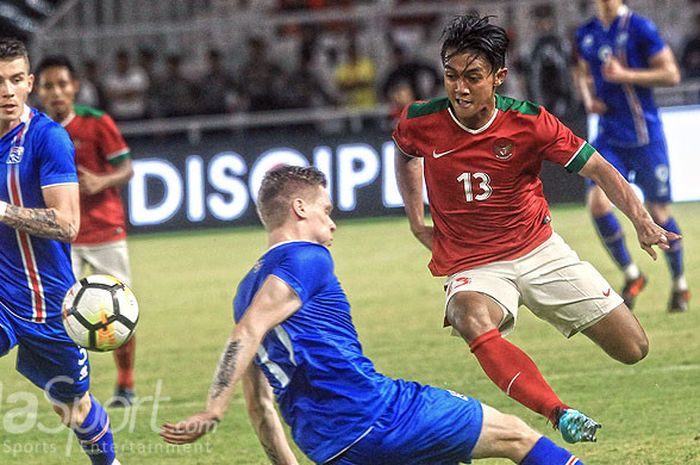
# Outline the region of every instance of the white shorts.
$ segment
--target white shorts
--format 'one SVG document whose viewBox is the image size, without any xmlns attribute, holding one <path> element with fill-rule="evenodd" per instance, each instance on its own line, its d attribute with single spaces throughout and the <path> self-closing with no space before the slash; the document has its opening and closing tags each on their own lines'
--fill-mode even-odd
<svg viewBox="0 0 700 465">
<path fill-rule="evenodd" d="M 503 317 L 498 328 L 504 334 L 508 334 L 514 327 L 517 320 L 519 305 L 524 304 L 539 318 L 550 323 L 567 338 L 593 325 L 621 304 L 623 300 L 595 268 L 587 262 L 583 262 L 558 234 L 553 233 L 551 237 L 531 252 L 515 260 L 495 262 L 448 276 L 445 284 L 446 294 L 445 308 L 452 296 L 459 292 L 471 291 L 485 294 L 497 302 L 503 311 Z"/>
<path fill-rule="evenodd" d="M 112 275 L 131 288 L 131 276 L 127 244 L 126 240 L 120 240 L 102 244 L 82 245 L 71 245 L 71 251 L 72 265 L 74 273 L 77 279 L 84 276 L 90 272 L 96 274 L 105 274 Z"/>
</svg>

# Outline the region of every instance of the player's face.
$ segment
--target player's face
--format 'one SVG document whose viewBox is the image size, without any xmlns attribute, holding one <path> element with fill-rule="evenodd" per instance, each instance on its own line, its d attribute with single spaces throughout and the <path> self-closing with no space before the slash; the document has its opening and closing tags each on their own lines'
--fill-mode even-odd
<svg viewBox="0 0 700 465">
<path fill-rule="evenodd" d="M 456 116 L 466 126 L 475 130 L 487 123 L 495 110 L 495 88 L 501 84 L 507 73 L 507 68 L 502 68 L 494 73 L 490 64 L 482 55 L 475 55 L 469 52 L 453 55 L 444 65 L 444 85 L 449 99 Z"/>
<path fill-rule="evenodd" d="M 76 94 L 79 86 L 67 68 L 55 66 L 43 70 L 38 77 L 39 91 L 39 97 L 46 112 L 54 119 L 60 121 L 67 117 L 72 112 Z"/>
<path fill-rule="evenodd" d="M 19 122 L 29 95 L 32 89 L 33 81 L 33 76 L 29 72 L 28 61 L 24 58 L 20 57 L 15 59 L 7 60 L 0 60 L 0 126 L 7 128 L 11 128 Z"/>
<path fill-rule="evenodd" d="M 331 246 L 333 240 L 333 236 L 336 226 L 330 215 L 333 208 L 328 194 L 323 187 L 318 186 L 318 191 L 315 196 L 308 205 L 308 214 L 307 218 L 309 222 L 311 237 L 310 239 L 326 246 Z"/>
</svg>

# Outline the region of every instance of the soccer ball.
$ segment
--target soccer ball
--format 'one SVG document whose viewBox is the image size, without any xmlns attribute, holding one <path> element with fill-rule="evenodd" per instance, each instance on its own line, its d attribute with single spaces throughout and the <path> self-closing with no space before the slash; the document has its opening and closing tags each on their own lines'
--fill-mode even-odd
<svg viewBox="0 0 700 465">
<path fill-rule="evenodd" d="M 114 350 L 127 342 L 134 333 L 139 316 L 138 303 L 131 289 L 114 277 L 107 275 L 91 275 L 81 279 L 69 289 L 64 299 L 62 309 L 63 323 L 67 333 L 76 344 L 89 350 L 102 352 Z"/>
</svg>

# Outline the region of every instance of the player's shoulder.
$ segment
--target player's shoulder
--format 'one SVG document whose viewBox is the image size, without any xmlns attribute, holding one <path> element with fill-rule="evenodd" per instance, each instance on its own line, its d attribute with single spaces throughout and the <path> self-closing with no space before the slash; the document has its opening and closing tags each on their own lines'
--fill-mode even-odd
<svg viewBox="0 0 700 465">
<path fill-rule="evenodd" d="M 496 95 L 496 108 L 500 111 L 506 113 L 510 112 L 512 115 L 527 117 L 538 117 L 542 111 L 542 107 L 536 103 L 526 100 L 518 100 L 514 98 L 497 94 Z"/>
<path fill-rule="evenodd" d="M 404 118 L 409 120 L 423 117 L 427 117 L 442 112 L 447 111 L 450 106 L 449 99 L 446 97 L 439 97 L 424 101 L 417 101 L 411 104 L 406 109 Z"/>
<path fill-rule="evenodd" d="M 630 19 L 630 28 L 635 29 L 656 30 L 656 26 L 652 19 L 636 12 L 637 11 L 629 11 Z"/>
<path fill-rule="evenodd" d="M 576 29 L 577 36 L 580 36 L 590 32 L 597 28 L 599 24 L 599 20 L 594 16 L 579 25 Z"/>
<path fill-rule="evenodd" d="M 64 135 L 67 137 L 67 133 L 61 124 L 54 121 L 46 114 L 35 109 L 32 109 L 33 114 L 31 120 L 28 132 L 28 136 L 43 138 L 48 135 L 49 137 L 57 135 L 61 136 Z"/>
</svg>

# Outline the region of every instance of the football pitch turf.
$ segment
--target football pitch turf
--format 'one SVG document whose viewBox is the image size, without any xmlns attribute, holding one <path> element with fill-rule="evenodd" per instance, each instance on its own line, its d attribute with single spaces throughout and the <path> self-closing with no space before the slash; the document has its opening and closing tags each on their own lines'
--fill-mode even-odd
<svg viewBox="0 0 700 465">
<path fill-rule="evenodd" d="M 119 457 L 123 465 L 198 464 L 269 464 L 248 422 L 239 388 L 219 429 L 191 446 L 166 446 L 156 433 L 161 422 L 178 420 L 204 407 L 207 391 L 223 344 L 232 327 L 231 300 L 238 282 L 268 246 L 262 228 L 234 228 L 210 231 L 132 236 L 130 245 L 135 291 L 142 310 L 137 336 L 137 391 L 140 403 L 133 409 L 110 411 Z M 700 463 L 700 297 L 700 202 L 673 206 L 685 238 L 687 278 L 696 295 L 687 314 L 667 314 L 670 281 L 663 254 L 656 264 L 637 247 L 635 237 L 628 233 L 628 243 L 637 262 L 651 280 L 634 308 L 650 338 L 649 357 L 632 367 L 615 362 L 581 334 L 568 340 L 522 307 L 516 330 L 509 338 L 533 358 L 560 398 L 603 424 L 598 443 L 567 446 L 589 465 L 651 465 Z M 355 323 L 366 354 L 375 362 L 377 370 L 390 376 L 420 381 L 473 396 L 503 411 L 516 414 L 561 445 L 566 444 L 544 419 L 509 399 L 487 379 L 463 341 L 442 328 L 443 302 L 441 280 L 431 277 L 426 267 L 430 254 L 413 239 L 403 217 L 339 222 L 332 251 L 336 264 L 336 272 L 350 299 Z M 89 464 L 72 435 L 62 427 L 39 391 L 14 371 L 16 350 L 0 360 L 0 465 Z M 623 280 L 604 250 L 583 207 L 567 206 L 553 208 L 553 226 L 584 259 L 593 263 L 617 289 Z M 113 394 L 114 370 L 111 354 L 92 354 L 92 393 L 104 402 Z M 491 459 L 475 463 L 506 464 L 510 461 Z M 301 463 L 311 463 L 298 453 Z"/>
</svg>

